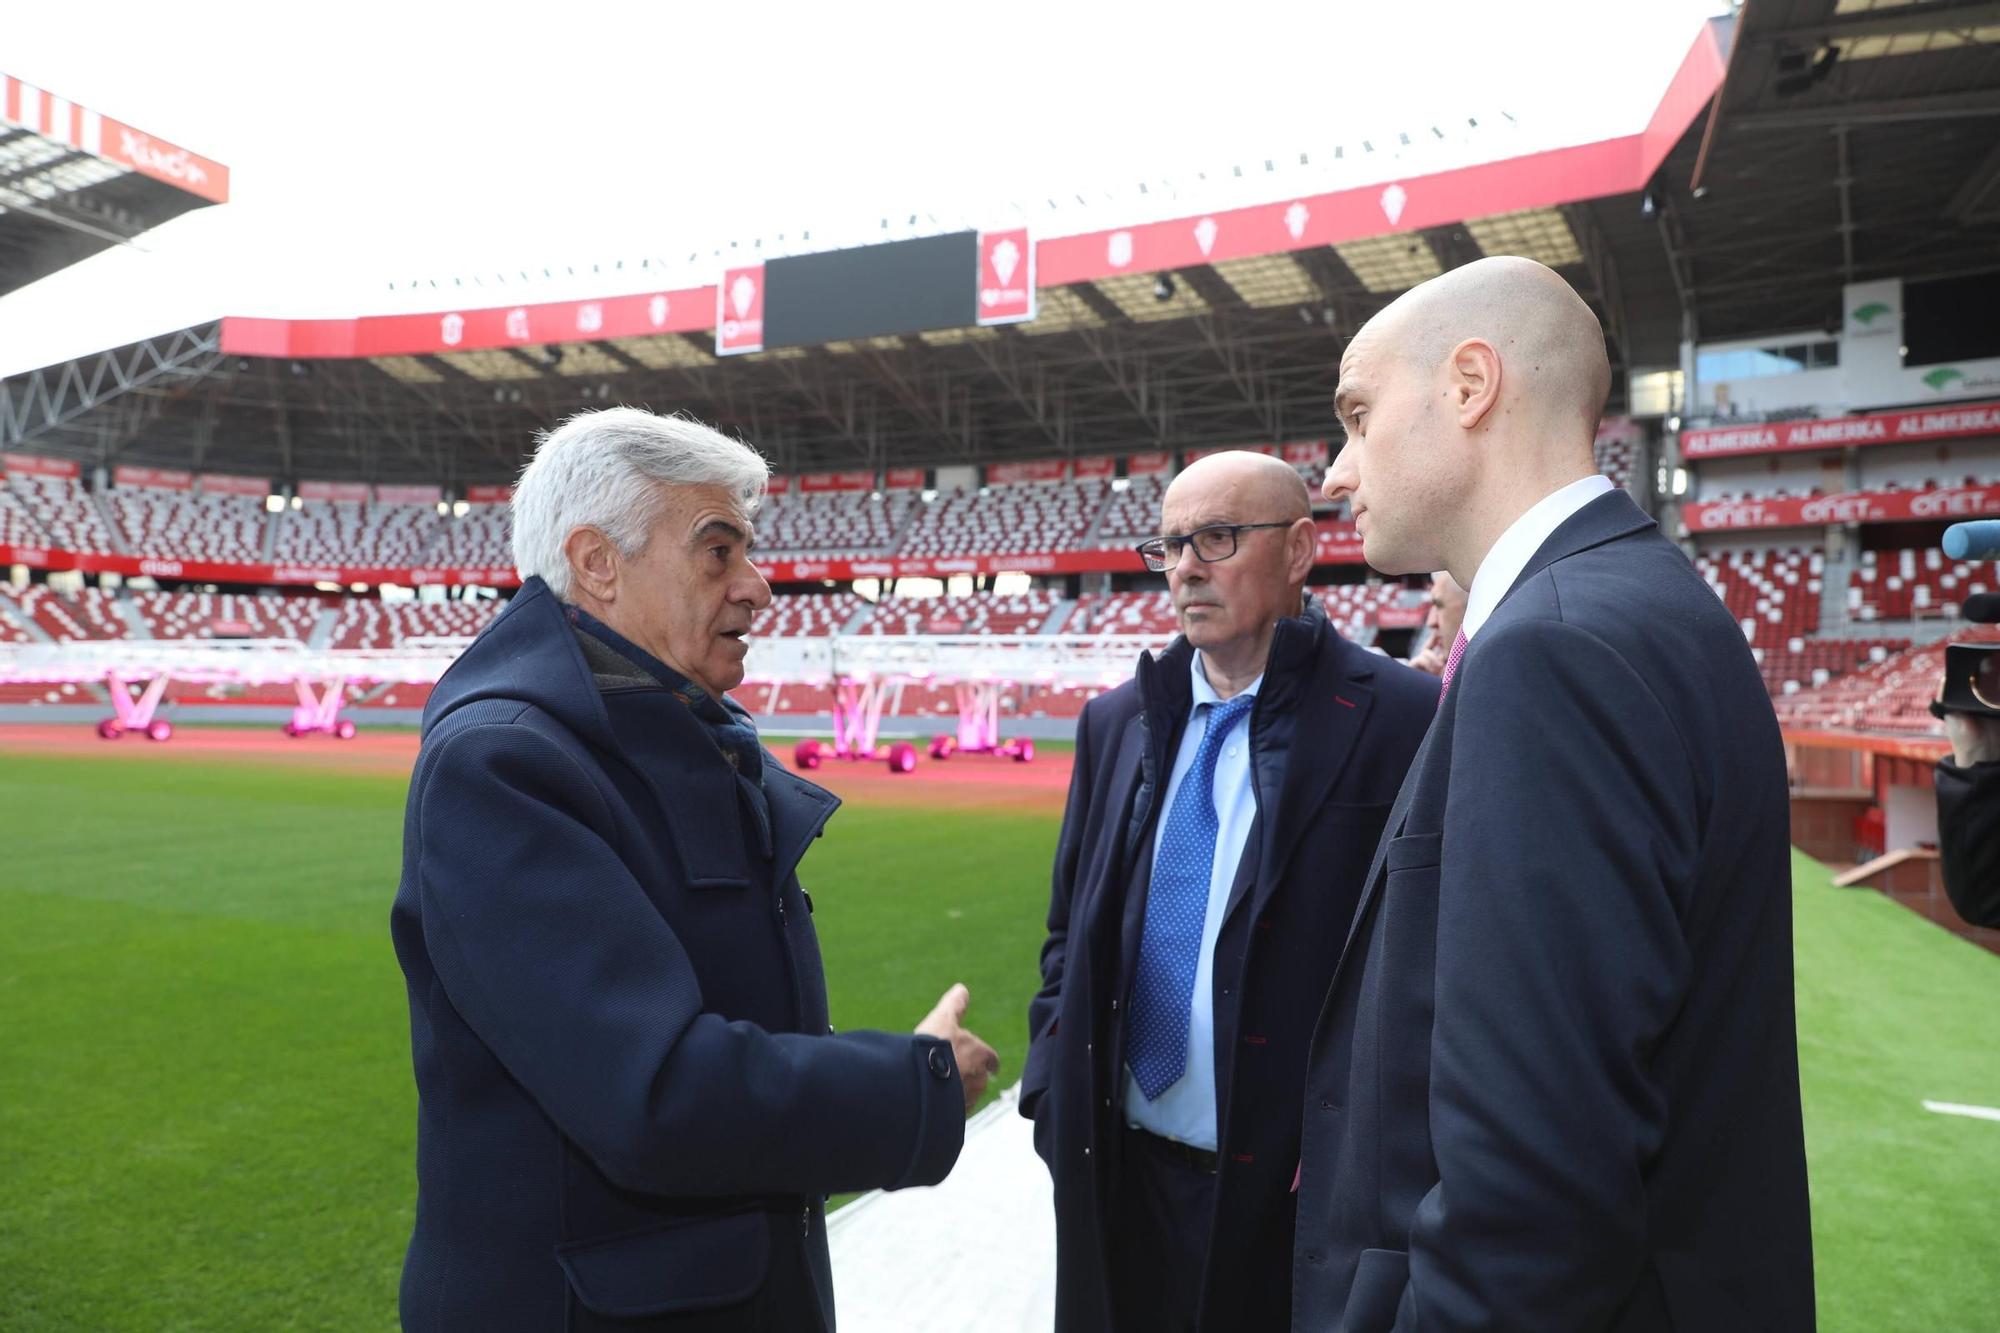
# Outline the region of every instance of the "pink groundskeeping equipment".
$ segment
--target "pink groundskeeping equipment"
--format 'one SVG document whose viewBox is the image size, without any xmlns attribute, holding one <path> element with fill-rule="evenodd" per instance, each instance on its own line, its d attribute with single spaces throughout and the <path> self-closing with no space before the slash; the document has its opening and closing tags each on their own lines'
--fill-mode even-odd
<svg viewBox="0 0 2000 1333">
<path fill-rule="evenodd" d="M 399 648 L 375 650 L 314 650 L 295 640 L 116 640 L 0 646 L 0 683 L 67 683 L 100 685 L 107 689 L 114 715 L 97 723 L 97 736 L 110 741 L 137 734 L 159 743 L 172 738 L 175 726 L 159 712 L 170 685 L 176 682 L 243 686 L 292 685 L 299 702 L 281 729 L 289 736 L 324 735 L 347 741 L 356 735 L 356 723 L 341 715 L 350 686 L 381 684 L 434 684 L 471 639 L 407 639 Z"/>
<path fill-rule="evenodd" d="M 933 762 L 968 754 L 988 755 L 1025 763 L 1035 758 L 1033 739 L 1001 737 L 1000 700 L 1008 683 L 1102 690 L 1128 679 L 1140 650 L 1165 646 L 1168 635 L 1038 635 L 916 636 L 854 635 L 757 641 L 748 663 L 745 684 L 801 684 L 831 689 L 833 737 L 803 739 L 792 752 L 796 766 L 810 771 L 832 761 L 883 762 L 896 774 L 913 773 L 919 761 L 919 745 L 906 741 L 885 742 L 880 735 L 881 720 L 894 691 L 909 684 L 950 689 L 957 713 L 955 732 L 934 736 L 925 747 Z"/>
<path fill-rule="evenodd" d="M 892 693 L 907 685 L 950 689 L 958 711 L 956 730 L 927 742 L 932 761 L 973 753 L 1029 763 L 1036 752 L 1031 738 L 1002 739 L 1000 721 L 1003 687 L 1011 683 L 1063 689 L 1104 689 L 1128 679 L 1139 651 L 1165 646 L 1166 635 L 992 635 L 958 636 L 817 635 L 753 640 L 745 685 L 805 685 L 832 691 L 833 737 L 800 741 L 792 755 L 798 767 L 811 770 L 833 761 L 885 763 L 894 774 L 914 773 L 921 755 L 918 742 L 882 738 L 881 720 Z M 100 685 L 108 691 L 114 713 L 95 728 L 106 741 L 134 734 L 165 742 L 175 730 L 160 708 L 172 682 L 291 687 L 299 700 L 281 729 L 289 736 L 352 739 L 357 725 L 341 713 L 351 687 L 384 684 L 435 684 L 471 638 L 411 638 L 390 649 L 313 649 L 295 640 L 102 640 L 61 644 L 0 644 L 0 683 L 66 683 Z"/>
</svg>

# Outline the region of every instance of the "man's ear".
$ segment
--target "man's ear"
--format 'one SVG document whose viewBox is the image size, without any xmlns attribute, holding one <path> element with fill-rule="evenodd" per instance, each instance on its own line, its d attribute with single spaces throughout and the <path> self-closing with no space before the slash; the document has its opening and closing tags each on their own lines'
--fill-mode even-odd
<svg viewBox="0 0 2000 1333">
<path fill-rule="evenodd" d="M 599 529 L 589 526 L 579 526 L 570 532 L 563 542 L 563 550 L 571 572 L 571 588 L 596 603 L 609 604 L 615 602 L 622 560 L 616 545 Z"/>
<path fill-rule="evenodd" d="M 1304 584 L 1312 567 L 1316 548 L 1317 534 L 1315 525 L 1309 516 L 1294 522 L 1286 533 L 1287 553 L 1287 574 L 1289 583 Z"/>
<path fill-rule="evenodd" d="M 1469 431 L 1477 428 L 1499 402 L 1502 379 L 1501 359 L 1493 346 L 1484 339 L 1474 338 L 1463 341 L 1453 349 L 1448 359 L 1449 404 L 1461 429 Z"/>
</svg>

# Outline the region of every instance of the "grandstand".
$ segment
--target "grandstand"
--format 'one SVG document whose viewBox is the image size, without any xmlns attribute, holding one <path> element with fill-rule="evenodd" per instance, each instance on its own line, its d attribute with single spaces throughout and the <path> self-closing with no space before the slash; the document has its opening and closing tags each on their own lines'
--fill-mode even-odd
<svg viewBox="0 0 2000 1333">
<path fill-rule="evenodd" d="M 780 594 L 753 629 L 764 640 L 1170 632 L 1172 606 L 1129 548 L 1157 530 L 1163 493 L 1178 469 L 1211 449 L 1249 446 L 1285 459 L 1316 489 L 1337 441 L 1331 405 L 1341 347 L 1363 321 L 1418 280 L 1488 253 L 1524 253 L 1555 266 L 1602 318 L 1614 367 L 1611 411 L 1596 435 L 1596 466 L 1661 520 L 1738 623 L 1787 724 L 1898 738 L 1930 733 L 1914 694 L 1967 594 L 2000 584 L 1987 566 L 1944 559 L 1936 543 L 1946 522 L 2000 511 L 2000 360 L 1936 342 L 1923 311 L 1953 304 L 1946 285 L 2000 266 L 1989 123 L 1963 104 L 1990 95 L 1990 70 L 1937 5 L 1785 0 L 1704 27 L 1646 121 L 1615 138 L 1510 156 L 1486 127 L 1439 124 L 1415 139 L 1452 145 L 1449 162 L 1346 145 L 1304 174 L 1274 160 L 1186 213 L 1157 197 L 1035 203 L 1035 304 L 1020 323 L 909 330 L 752 351 L 722 345 L 713 272 L 667 291 L 510 292 L 510 306 L 389 310 L 331 319 L 229 318 L 0 382 L 0 564 L 28 583 L 0 597 L 5 642 L 275 637 L 357 652 L 476 632 L 503 597 L 515 586 L 505 488 L 535 433 L 582 404 L 655 402 L 722 424 L 765 449 L 777 475 L 758 522 L 761 560 Z M 1340 510 L 1320 504 L 1318 595 L 1341 630 L 1365 645 L 1421 612 L 1414 582 L 1373 576 Z M 830 703 L 817 684 L 767 684 L 751 692 L 756 711 L 817 717 Z M 1013 717 L 1067 717 L 1088 692 L 1017 686 L 1006 703 Z M 889 712 L 929 719 L 948 703 L 934 687 L 895 689 Z M 1808 33 L 1822 57 L 1802 83 L 1787 54 Z M 1828 190 L 1829 132 L 1858 165 Z M 813 257 L 766 236 L 745 247 L 767 257 Z M 414 689 L 370 693 L 368 706 L 407 706 Z M 150 197 L 168 211 L 227 191 Z M 213 461 L 263 476 L 209 474 Z"/>
<path fill-rule="evenodd" d="M 118 486 L 103 493 L 104 508 L 111 516 L 116 539 L 123 552 L 142 557 L 250 564 L 266 558 L 265 539 L 269 526 L 262 497 L 225 494 L 204 494 L 139 486 Z M 61 545 L 51 536 L 50 545 Z"/>
</svg>

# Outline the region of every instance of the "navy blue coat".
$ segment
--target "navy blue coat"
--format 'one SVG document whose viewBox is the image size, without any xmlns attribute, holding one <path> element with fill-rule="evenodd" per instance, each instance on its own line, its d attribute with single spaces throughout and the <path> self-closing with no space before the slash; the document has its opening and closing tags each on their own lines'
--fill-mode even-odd
<svg viewBox="0 0 2000 1333">
<path fill-rule="evenodd" d="M 1295 1259 L 1295 1330 L 1662 1330 L 1791 1332 L 1814 1327 L 1810 1234 L 1794 1020 L 1787 782 L 1779 728 L 1742 633 L 1710 589 L 1622 491 L 1595 499 L 1548 538 L 1468 649 L 1394 812 L 1312 1046 Z"/>
<path fill-rule="evenodd" d="M 391 927 L 408 986 L 419 1109 L 417 1214 L 400 1290 L 403 1325 L 414 1331 L 832 1329 L 832 1296 L 822 1209 L 827 1192 L 935 1183 L 949 1171 L 963 1142 L 963 1093 L 945 1042 L 869 1031 L 832 1036 L 811 908 L 793 870 L 838 803 L 767 757 L 768 839 L 706 727 L 665 687 L 636 682 L 602 694 L 559 602 L 534 578 L 441 680 L 430 701 L 408 803 L 403 873 Z"/>
<path fill-rule="evenodd" d="M 1315 605 L 1309 614 L 1279 622 L 1249 726 L 1257 812 L 1216 946 L 1213 991 L 1219 1154 L 1214 1221 L 1198 1327 L 1223 1333 L 1286 1327 L 1299 1113 L 1309 1036 L 1392 800 L 1437 706 L 1438 680 L 1344 641 Z M 1053 1175 L 1058 1229 L 1057 1327 L 1078 1333 L 1108 1329 L 1105 1246 L 1118 1167 L 1125 1000 L 1135 971 L 1161 793 L 1191 710 L 1190 646 L 1179 638 L 1158 659 L 1142 654 L 1135 678 L 1090 702 L 1080 719 L 1074 772 L 1054 872 L 1040 992 L 1032 1002 L 1021 1106 Z"/>
</svg>

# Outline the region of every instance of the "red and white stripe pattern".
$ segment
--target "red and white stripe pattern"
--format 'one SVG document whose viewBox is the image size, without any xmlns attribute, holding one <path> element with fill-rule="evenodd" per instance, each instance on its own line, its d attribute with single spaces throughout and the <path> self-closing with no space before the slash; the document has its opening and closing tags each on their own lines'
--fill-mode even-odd
<svg viewBox="0 0 2000 1333">
<path fill-rule="evenodd" d="M 228 200 L 228 167 L 156 138 L 20 79 L 0 73 L 0 120 L 20 127 L 49 140 L 76 148 L 122 171 L 136 171 L 216 203 Z"/>
<path fill-rule="evenodd" d="M 47 138 L 70 145 L 96 156 L 102 156 L 103 119 L 99 114 L 19 79 L 0 73 L 0 118 Z"/>
</svg>

